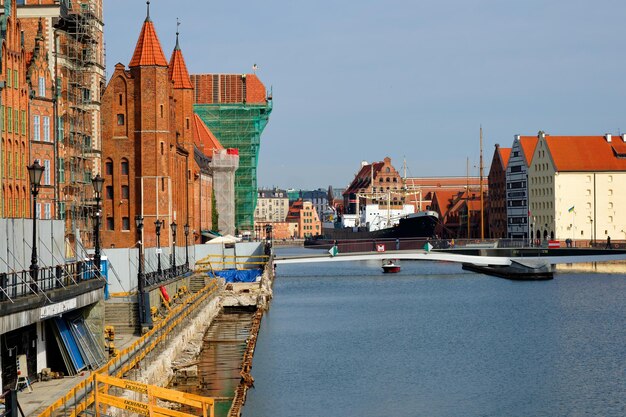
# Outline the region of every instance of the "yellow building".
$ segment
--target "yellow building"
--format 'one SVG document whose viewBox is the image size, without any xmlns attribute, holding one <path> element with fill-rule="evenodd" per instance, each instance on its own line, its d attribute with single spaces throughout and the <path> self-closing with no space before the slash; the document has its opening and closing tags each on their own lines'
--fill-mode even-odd
<svg viewBox="0 0 626 417">
<path fill-rule="evenodd" d="M 539 132 L 537 144 L 528 173 L 531 226 L 534 238 L 567 239 L 590 241 L 606 241 L 609 236 L 614 240 L 626 240 L 626 183 L 626 134 L 615 137 L 609 134 L 602 136 L 552 136 Z"/>
</svg>

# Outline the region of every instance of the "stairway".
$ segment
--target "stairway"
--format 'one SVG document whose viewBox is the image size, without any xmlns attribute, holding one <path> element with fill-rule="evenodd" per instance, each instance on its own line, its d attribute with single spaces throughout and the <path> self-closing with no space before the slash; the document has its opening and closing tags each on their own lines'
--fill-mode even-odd
<svg viewBox="0 0 626 417">
<path fill-rule="evenodd" d="M 206 274 L 204 273 L 194 273 L 190 278 L 189 284 L 189 288 L 190 292 L 194 293 L 200 291 L 206 284 L 206 279 L 205 281 Z"/>
<path fill-rule="evenodd" d="M 138 326 L 138 307 L 136 302 L 131 302 L 124 300 L 108 300 L 105 304 L 105 319 L 106 325 L 113 325 L 117 334 L 133 334 L 137 332 Z"/>
</svg>

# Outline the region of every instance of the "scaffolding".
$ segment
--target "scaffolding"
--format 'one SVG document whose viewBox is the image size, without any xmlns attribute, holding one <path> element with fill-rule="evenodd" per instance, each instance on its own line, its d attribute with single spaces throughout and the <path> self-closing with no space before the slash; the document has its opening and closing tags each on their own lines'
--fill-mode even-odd
<svg viewBox="0 0 626 417">
<path fill-rule="evenodd" d="M 100 171 L 100 143 L 98 130 L 100 111 L 99 92 L 104 80 L 104 50 L 102 46 L 102 0 L 90 0 L 72 1 L 66 0 L 60 2 L 60 14 L 55 26 L 55 59 L 57 92 L 57 140 L 58 148 L 57 175 L 59 194 L 58 199 L 57 212 L 66 223 L 66 240 L 72 245 L 82 242 L 88 247 L 93 238 L 92 223 L 96 208 L 91 181 L 93 174 Z"/>
<path fill-rule="evenodd" d="M 215 195 L 216 209 L 219 215 L 217 228 L 220 233 L 235 235 L 235 214 L 236 210 L 235 201 L 235 173 L 239 166 L 239 155 L 232 149 L 222 149 L 220 150 L 214 150 L 211 165 L 213 172 L 213 187 Z"/>
<path fill-rule="evenodd" d="M 257 193 L 257 169 L 261 135 L 268 121 L 272 108 L 272 101 L 268 100 L 266 104 L 247 104 L 243 103 L 233 104 L 218 103 L 214 104 L 194 104 L 194 110 L 225 148 L 235 148 L 239 150 L 239 166 L 235 175 L 235 226 L 239 232 L 254 230 L 254 212 L 256 207 Z M 220 218 L 227 213 L 218 211 Z"/>
</svg>

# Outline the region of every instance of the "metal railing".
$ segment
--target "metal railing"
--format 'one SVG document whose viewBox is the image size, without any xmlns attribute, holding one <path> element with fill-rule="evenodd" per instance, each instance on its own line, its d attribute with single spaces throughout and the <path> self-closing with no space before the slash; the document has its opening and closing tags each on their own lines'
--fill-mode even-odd
<svg viewBox="0 0 626 417">
<path fill-rule="evenodd" d="M 144 288 L 156 285 L 186 274 L 192 271 L 187 264 L 182 264 L 175 267 L 171 267 L 166 269 L 163 269 L 160 273 L 157 271 L 150 272 L 143 275 L 144 283 Z"/>
<path fill-rule="evenodd" d="M 0 302 L 9 301 L 13 302 L 17 298 L 44 293 L 51 290 L 65 288 L 77 285 L 84 281 L 99 278 L 96 271 L 92 265 L 92 261 L 81 261 L 55 266 L 39 268 L 36 275 L 37 279 L 33 281 L 32 270 L 26 270 L 4 273 L 0 273 Z"/>
</svg>

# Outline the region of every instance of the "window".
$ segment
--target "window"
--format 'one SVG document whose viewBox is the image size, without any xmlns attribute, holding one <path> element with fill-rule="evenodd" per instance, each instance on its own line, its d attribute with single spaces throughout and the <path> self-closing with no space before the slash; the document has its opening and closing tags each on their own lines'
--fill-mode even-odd
<svg viewBox="0 0 626 417">
<path fill-rule="evenodd" d="M 59 158 L 58 161 L 58 173 L 59 179 L 58 179 L 60 183 L 64 183 L 65 181 L 65 177 L 64 173 L 65 169 L 64 164 L 64 158 Z"/>
<path fill-rule="evenodd" d="M 162 104 L 160 106 L 160 117 L 163 118 L 164 112 L 164 108 Z"/>
<path fill-rule="evenodd" d="M 129 186 L 127 185 L 122 185 L 121 191 L 123 200 L 124 199 L 128 199 L 129 197 Z"/>
<path fill-rule="evenodd" d="M 128 160 L 124 159 L 122 159 L 121 164 L 121 174 L 124 175 L 129 175 L 129 164 Z"/>
<path fill-rule="evenodd" d="M 21 113 L 21 131 L 22 135 L 26 135 L 26 111 L 23 110 Z"/>
<path fill-rule="evenodd" d="M 50 120 L 49 116 L 43 116 L 43 139 L 46 143 L 51 141 L 50 134 Z"/>
<path fill-rule="evenodd" d="M 36 206 L 36 218 L 41 218 L 41 203 L 37 203 Z"/>
<path fill-rule="evenodd" d="M 608 190 L 608 195 L 611 196 L 613 195 L 613 190 L 611 189 Z"/>
<path fill-rule="evenodd" d="M 109 200 L 112 200 L 113 198 L 113 186 L 111 185 L 107 185 L 105 189 L 105 198 Z"/>
<path fill-rule="evenodd" d="M 189 118 L 186 118 L 186 128 L 189 129 L 190 127 L 190 123 Z"/>
<path fill-rule="evenodd" d="M 114 230 L 114 221 L 113 217 L 107 217 L 106 222 L 106 226 L 107 230 Z"/>
<path fill-rule="evenodd" d="M 13 120 L 13 116 L 12 118 L 13 112 L 11 107 L 8 107 L 7 110 L 7 124 L 8 132 L 12 132 Z M 11 72 L 7 73 L 10 74 L 10 73 Z"/>
<path fill-rule="evenodd" d="M 19 82 L 18 71 L 16 70 L 13 71 L 14 81 L 14 88 L 17 89 L 19 88 Z"/>
<path fill-rule="evenodd" d="M 117 114 L 117 125 L 125 125 L 124 114 Z"/>
<path fill-rule="evenodd" d="M 112 175 L 113 173 L 113 163 L 111 160 L 107 160 L 105 163 L 105 174 L 108 175 Z"/>
<path fill-rule="evenodd" d="M 50 160 L 44 160 L 43 162 L 44 168 L 43 181 L 43 185 L 49 185 L 51 184 L 50 177 Z"/>
<path fill-rule="evenodd" d="M 120 106 L 123 105 L 123 95 L 121 94 L 119 94 L 119 104 Z"/>
<path fill-rule="evenodd" d="M 38 141 L 40 141 L 40 116 L 38 115 L 34 115 L 33 118 L 33 140 Z"/>
<path fill-rule="evenodd" d="M 130 230 L 130 224 L 129 217 L 123 217 L 122 220 L 122 230 Z"/>
<path fill-rule="evenodd" d="M 17 133 L 19 132 L 19 111 L 18 109 L 14 109 L 14 132 Z"/>
<path fill-rule="evenodd" d="M 45 78 L 43 77 L 39 77 L 38 80 L 38 93 L 40 97 L 45 97 L 46 95 L 46 89 Z"/>
<path fill-rule="evenodd" d="M 160 150 L 162 156 L 164 153 L 164 143 L 162 142 L 160 142 Z"/>
<path fill-rule="evenodd" d="M 50 219 L 51 217 L 51 203 L 45 203 L 44 206 L 44 219 Z"/>
</svg>

